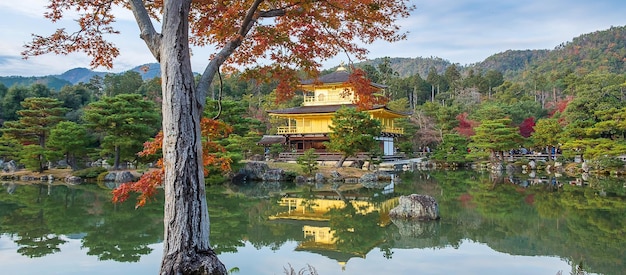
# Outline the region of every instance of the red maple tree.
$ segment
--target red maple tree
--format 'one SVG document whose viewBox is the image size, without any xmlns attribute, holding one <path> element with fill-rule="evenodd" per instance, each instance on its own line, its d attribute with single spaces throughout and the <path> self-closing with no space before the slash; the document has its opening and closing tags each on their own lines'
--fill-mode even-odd
<svg viewBox="0 0 626 275">
<path fill-rule="evenodd" d="M 456 118 L 459 122 L 459 126 L 454 128 L 460 135 L 467 137 L 472 137 L 475 133 L 474 128 L 480 124 L 478 121 L 475 121 L 468 119 L 468 113 L 464 112 L 456 116 Z"/>
<path fill-rule="evenodd" d="M 222 171 L 229 171 L 232 160 L 226 157 L 220 155 L 226 152 L 225 148 L 214 141 L 218 138 L 225 137 L 232 132 L 232 128 L 224 123 L 219 121 L 206 118 L 201 119 L 201 132 L 204 139 L 202 144 L 204 173 L 207 177 L 209 167 L 215 167 Z M 146 202 L 154 196 L 163 182 L 164 172 L 163 163 L 163 159 L 159 158 L 156 162 L 158 169 L 152 170 L 142 175 L 138 181 L 123 184 L 112 191 L 113 195 L 113 202 L 118 203 L 126 201 L 129 197 L 131 193 L 138 193 L 136 207 L 144 206 Z M 159 154 L 162 150 L 163 136 L 162 131 L 157 134 L 153 140 L 144 143 L 144 149 L 137 154 L 141 157 L 150 156 Z"/>
<path fill-rule="evenodd" d="M 520 135 L 526 138 L 530 137 L 534 131 L 535 121 L 534 117 L 528 117 L 530 118 L 526 118 L 519 126 L 519 131 Z"/>
</svg>

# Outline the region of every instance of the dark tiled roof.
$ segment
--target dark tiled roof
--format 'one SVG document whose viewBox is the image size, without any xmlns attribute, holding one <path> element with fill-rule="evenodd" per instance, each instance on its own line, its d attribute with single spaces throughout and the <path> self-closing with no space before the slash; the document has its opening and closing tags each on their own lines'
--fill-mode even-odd
<svg viewBox="0 0 626 275">
<path fill-rule="evenodd" d="M 301 81 L 301 85 L 311 85 L 320 83 L 324 84 L 337 83 L 346 83 L 349 79 L 350 73 L 345 70 L 337 70 L 335 72 L 321 76 L 316 79 L 310 79 Z M 384 89 L 388 86 L 372 82 L 369 85 L 382 89 Z"/>
<path fill-rule="evenodd" d="M 284 136 L 276 135 L 264 135 L 260 141 L 259 140 L 258 144 L 263 145 L 279 144 L 284 143 L 286 142 L 286 138 Z"/>
</svg>

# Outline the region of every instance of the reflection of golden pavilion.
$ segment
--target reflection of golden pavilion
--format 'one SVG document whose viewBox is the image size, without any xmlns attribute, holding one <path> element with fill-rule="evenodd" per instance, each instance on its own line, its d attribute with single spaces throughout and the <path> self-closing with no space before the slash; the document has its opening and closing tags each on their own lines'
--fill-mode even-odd
<svg viewBox="0 0 626 275">
<path fill-rule="evenodd" d="M 304 198 L 288 197 L 282 198 L 279 204 L 287 207 L 287 211 L 279 213 L 268 218 L 271 220 L 296 220 L 303 223 L 302 228 L 305 240 L 297 245 L 296 250 L 317 253 L 337 261 L 343 270 L 349 259 L 355 257 L 363 258 L 371 249 L 375 247 L 376 243 L 372 243 L 371 247 L 365 251 L 341 251 L 336 244 L 335 231 L 325 224 L 331 219 L 327 214 L 331 209 L 336 208 L 340 209 L 346 206 L 346 202 L 331 195 L 323 198 L 309 199 Z M 347 198 L 353 198 L 347 202 L 351 203 L 358 214 L 365 214 L 378 211 L 380 214 L 379 226 L 385 226 L 391 223 L 387 212 L 397 205 L 397 198 L 393 198 L 376 204 L 366 200 L 358 200 L 357 197 L 346 195 Z"/>
<path fill-rule="evenodd" d="M 270 220 L 281 219 L 303 220 L 316 221 L 328 221 L 329 217 L 325 214 L 331 209 L 336 208 L 341 208 L 345 207 L 345 201 L 338 199 L 333 199 L 319 198 L 313 199 L 290 197 L 283 197 L 279 203 L 279 205 L 288 207 L 287 211 L 269 217 Z M 354 196 L 353 199 L 349 201 L 357 211 L 360 214 L 365 214 L 377 211 L 381 213 L 381 220 L 379 224 L 382 226 L 389 224 L 388 211 L 397 205 L 397 198 L 393 198 L 383 202 L 375 204 L 369 201 L 363 200 L 357 200 Z"/>
</svg>

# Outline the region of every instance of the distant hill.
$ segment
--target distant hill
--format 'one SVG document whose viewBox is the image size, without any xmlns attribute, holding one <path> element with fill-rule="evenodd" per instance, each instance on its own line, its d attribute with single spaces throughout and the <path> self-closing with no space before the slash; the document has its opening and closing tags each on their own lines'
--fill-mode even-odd
<svg viewBox="0 0 626 275">
<path fill-rule="evenodd" d="M 610 29 L 581 35 L 575 38 L 570 42 L 560 44 L 554 50 L 550 51 L 546 57 L 539 62 L 536 62 L 531 68 L 537 73 L 549 73 L 557 71 L 562 72 L 568 71 L 577 72 L 587 72 L 599 70 L 612 73 L 621 74 L 626 73 L 626 25 L 619 27 L 611 27 Z"/>
<path fill-rule="evenodd" d="M 145 80 L 149 79 L 152 79 L 156 77 L 161 77 L 160 64 L 156 63 L 149 63 L 147 64 L 141 65 L 131 69 L 131 71 L 135 71 L 139 73 L 143 77 L 141 78 Z"/>
<path fill-rule="evenodd" d="M 66 80 L 60 79 L 53 76 L 34 77 L 11 76 L 6 77 L 0 77 L 0 82 L 7 87 L 16 86 L 30 86 L 34 84 L 41 84 L 45 85 L 51 89 L 58 91 L 63 87 L 67 85 L 72 85 L 72 83 Z"/>
<path fill-rule="evenodd" d="M 507 50 L 507 51 L 495 54 L 487 58 L 483 61 L 475 64 L 471 67 L 483 72 L 491 70 L 495 70 L 501 72 L 506 78 L 512 78 L 526 69 L 530 65 L 537 64 L 546 59 L 550 52 L 550 50 Z"/>
<path fill-rule="evenodd" d="M 105 72 L 98 72 L 85 68 L 75 68 L 62 73 L 64 74 L 53 76 L 65 80 L 73 84 L 84 83 L 89 83 L 91 78 L 97 75 L 103 77 L 109 73 Z"/>
<path fill-rule="evenodd" d="M 398 73 L 402 77 L 406 77 L 418 74 L 423 78 L 426 78 L 431 67 L 434 67 L 439 74 L 443 73 L 447 67 L 453 64 L 449 61 L 438 57 L 432 57 L 426 58 L 422 57 L 410 58 L 402 58 L 395 57 L 389 58 L 389 62 L 392 69 Z M 383 62 L 385 58 L 376 58 L 376 59 L 364 61 L 357 64 L 358 65 L 371 65 L 375 67 Z"/>
<path fill-rule="evenodd" d="M 456 65 L 461 72 L 471 69 L 483 72 L 490 70 L 496 70 L 502 73 L 505 79 L 518 80 L 522 78 L 524 72 L 532 71 L 539 74 L 551 74 L 557 72 L 588 72 L 598 70 L 621 74 L 626 73 L 626 26 L 612 27 L 610 29 L 581 35 L 575 38 L 570 42 L 566 42 L 556 45 L 554 49 L 524 50 L 510 50 L 487 57 L 484 61 L 466 66 Z M 431 66 L 435 67 L 440 75 L 447 67 L 455 63 L 435 57 L 425 58 L 421 57 L 411 58 L 393 58 L 389 59 L 391 67 L 403 78 L 418 73 L 422 78 L 426 77 Z M 383 58 L 365 61 L 357 64 L 369 64 L 375 66 L 383 62 Z"/>
<path fill-rule="evenodd" d="M 80 83 L 87 83 L 95 76 L 105 77 L 109 72 L 100 72 L 91 70 L 87 68 L 73 68 L 59 75 L 53 75 L 38 77 L 6 76 L 0 77 L 0 83 L 4 84 L 7 88 L 15 85 L 22 86 L 29 86 L 36 83 L 43 84 L 58 91 L 64 86 L 69 85 L 74 85 Z M 139 66 L 138 66 L 130 70 L 140 73 L 140 74 L 144 80 L 160 77 L 160 65 L 157 63 L 151 63 Z"/>
<path fill-rule="evenodd" d="M 402 77 L 406 77 L 419 74 L 422 78 L 426 78 L 431 67 L 435 68 L 439 74 L 443 74 L 450 65 L 455 64 L 462 73 L 470 69 L 483 72 L 490 70 L 496 70 L 502 73 L 506 80 L 521 80 L 525 74 L 531 71 L 540 74 L 550 74 L 570 72 L 581 72 L 599 70 L 615 73 L 626 73 L 626 26 L 622 26 L 577 36 L 570 42 L 566 42 L 556 45 L 554 49 L 518 50 L 510 50 L 494 54 L 483 61 L 465 66 L 460 65 L 438 57 L 417 57 L 413 58 L 399 57 L 389 57 L 390 67 Z M 41 77 L 0 77 L 0 82 L 9 87 L 13 85 L 24 85 L 28 86 L 34 83 L 41 83 L 58 90 L 65 85 L 87 82 L 95 75 L 104 76 L 108 73 L 102 72 L 97 72 L 84 68 L 75 68 L 60 75 Z M 130 70 L 139 72 L 144 80 L 160 77 L 160 65 L 156 63 L 150 63 L 135 67 Z M 371 59 L 355 64 L 360 65 L 368 64 L 376 67 L 383 62 L 384 58 Z"/>
</svg>

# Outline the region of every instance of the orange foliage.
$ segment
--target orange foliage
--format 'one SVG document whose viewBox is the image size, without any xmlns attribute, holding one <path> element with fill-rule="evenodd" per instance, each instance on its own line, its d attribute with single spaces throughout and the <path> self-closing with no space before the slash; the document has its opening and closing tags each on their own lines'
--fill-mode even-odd
<svg viewBox="0 0 626 275">
<path fill-rule="evenodd" d="M 355 94 L 356 104 L 358 110 L 366 110 L 371 109 L 375 105 L 385 105 L 389 99 L 383 95 L 375 93 L 381 90 L 371 85 L 371 81 L 367 78 L 367 74 L 363 69 L 353 67 L 352 73 L 350 74 L 348 79 L 347 84 L 352 87 Z M 349 90 L 344 91 L 349 93 Z"/>
<path fill-rule="evenodd" d="M 224 153 L 225 149 L 220 145 L 213 141 L 218 138 L 227 136 L 233 129 L 222 122 L 206 118 L 201 119 L 201 131 L 203 138 L 203 155 L 204 175 L 208 176 L 208 168 L 213 167 L 219 168 L 222 171 L 229 171 L 232 162 L 230 158 L 219 156 L 219 153 Z M 146 173 L 136 182 L 126 183 L 113 190 L 113 202 L 118 203 L 127 200 L 131 193 L 135 192 L 140 194 L 137 199 L 136 207 L 142 207 L 151 198 L 155 195 L 158 187 L 162 184 L 164 175 L 163 160 L 161 157 L 155 165 L 160 168 Z M 163 141 L 163 135 L 160 131 L 153 140 L 144 143 L 144 150 L 138 153 L 139 156 L 146 156 L 158 154 L 161 150 Z"/>
<path fill-rule="evenodd" d="M 311 76 L 317 73 L 323 62 L 344 52 L 349 58 L 365 59 L 368 51 L 364 46 L 378 40 L 393 42 L 405 39 L 406 35 L 397 23 L 399 18 L 407 18 L 415 7 L 406 0 L 333 0 L 317 1 L 283 0 L 268 1 L 250 0 L 222 1 L 192 0 L 189 13 L 189 43 L 193 46 L 216 48 L 216 53 L 209 59 L 218 58 L 226 61 L 221 68 L 225 71 L 246 68 L 256 71 L 266 70 L 259 76 L 279 83 L 279 97 L 289 97 L 298 84 L 294 72 L 301 71 Z M 146 1 L 104 0 L 78 1 L 74 0 L 51 0 L 45 17 L 54 22 L 60 21 L 65 15 L 73 16 L 78 25 L 74 33 L 63 28 L 48 36 L 35 35 L 22 54 L 25 58 L 48 53 L 63 54 L 82 51 L 92 58 L 91 67 L 104 66 L 108 68 L 112 67 L 114 58 L 120 54 L 118 48 L 104 38 L 119 33 L 113 26 L 116 19 L 113 12 L 117 6 L 131 10 L 140 15 L 146 14 L 151 17 L 153 22 L 165 22 L 163 16 L 164 0 Z M 144 30 L 156 29 L 150 22 L 141 21 L 140 27 Z M 223 57 L 221 50 L 233 48 Z M 157 46 L 152 45 L 153 53 L 158 55 Z M 155 40 L 147 43 L 162 43 Z M 157 45 L 163 47 L 171 45 Z"/>
</svg>

